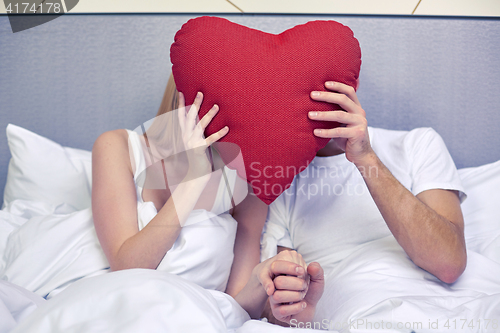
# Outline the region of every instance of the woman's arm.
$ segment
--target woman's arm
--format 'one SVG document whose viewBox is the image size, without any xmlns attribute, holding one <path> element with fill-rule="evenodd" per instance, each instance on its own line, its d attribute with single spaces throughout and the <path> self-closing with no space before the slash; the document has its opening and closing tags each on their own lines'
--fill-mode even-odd
<svg viewBox="0 0 500 333">
<path fill-rule="evenodd" d="M 94 223 L 99 240 L 112 270 L 117 270 L 129 268 L 156 268 L 166 252 L 170 248 L 180 232 L 180 225 L 170 200 L 165 205 L 144 229 L 139 232 L 137 217 L 137 199 L 134 181 L 129 156 L 127 141 L 124 134 L 119 131 L 111 131 L 102 134 L 95 142 L 92 152 L 92 206 Z"/>
<path fill-rule="evenodd" d="M 268 206 L 260 200 L 253 194 L 252 189 L 248 184 L 242 184 L 248 187 L 248 194 L 244 200 L 234 208 L 233 217 L 238 223 L 234 249 L 234 258 L 226 291 L 230 295 L 234 297 L 242 290 L 249 280 L 253 270 L 260 263 L 260 240 L 263 227 L 267 216 Z M 235 192 L 238 191 L 238 187 L 242 186 L 237 177 Z"/>
<path fill-rule="evenodd" d="M 230 276 L 226 290 L 249 314 L 253 318 L 260 318 L 268 298 L 274 291 L 274 285 L 272 280 L 276 274 L 280 274 L 300 275 L 301 280 L 305 278 L 305 263 L 300 255 L 295 252 L 286 251 L 260 264 L 260 240 L 263 227 L 267 216 L 268 206 L 255 196 L 249 185 L 248 190 L 249 194 L 243 201 L 234 208 L 233 215 L 238 223 L 234 249 L 234 258 Z M 298 274 L 296 269 L 302 266 L 302 271 Z"/>
<path fill-rule="evenodd" d="M 93 183 L 92 190 L 92 205 L 95 228 L 102 247 L 113 271 L 128 268 L 146 268 L 155 269 L 177 238 L 181 228 L 197 201 L 209 179 L 209 175 L 183 182 L 177 186 L 170 197 L 152 220 L 140 232 L 138 228 L 137 213 L 137 198 L 129 154 L 127 133 L 122 130 L 105 132 L 96 140 L 92 152 Z M 202 102 L 202 95 L 197 96 L 187 115 L 184 106 L 183 94 L 179 95 L 179 116 L 183 139 L 187 149 L 192 149 L 196 153 L 190 156 L 190 165 L 185 179 L 191 179 L 191 169 L 198 174 L 200 165 L 206 163 L 205 149 L 212 143 L 218 140 L 227 133 L 227 127 L 205 139 L 203 135 L 203 131 L 218 110 L 215 106 L 202 120 L 196 124 L 196 115 Z"/>
<path fill-rule="evenodd" d="M 283 251 L 274 257 L 260 263 L 260 240 L 262 231 L 267 215 L 268 207 L 253 194 L 249 194 L 234 210 L 233 215 L 238 222 L 238 227 L 234 250 L 234 260 L 226 292 L 234 297 L 237 302 L 247 311 L 252 318 L 260 318 L 270 295 L 276 295 L 275 284 L 273 280 L 276 276 L 281 275 L 279 280 L 284 290 L 288 286 L 288 290 L 280 292 L 281 296 L 289 297 L 291 301 L 298 301 L 294 298 L 305 296 L 307 287 L 306 278 L 307 280 L 306 266 L 300 254 L 294 251 Z M 278 309 L 288 316 L 289 313 L 297 314 L 303 310 L 302 305 L 299 300 L 296 304 L 283 307 L 274 306 L 273 310 Z"/>
<path fill-rule="evenodd" d="M 230 295 L 247 311 L 252 318 L 258 318 L 260 315 L 267 299 L 267 295 L 259 281 L 253 273 L 255 268 L 260 263 L 260 239 L 262 230 L 267 216 L 268 206 L 252 193 L 252 188 L 248 186 L 249 193 L 245 199 L 234 208 L 233 215 L 238 224 L 234 248 L 234 259 L 226 291 Z"/>
</svg>

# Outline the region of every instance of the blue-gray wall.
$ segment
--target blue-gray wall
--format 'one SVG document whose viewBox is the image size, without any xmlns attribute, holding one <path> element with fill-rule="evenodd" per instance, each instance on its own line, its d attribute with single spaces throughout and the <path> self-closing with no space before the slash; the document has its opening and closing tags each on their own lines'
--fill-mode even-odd
<svg viewBox="0 0 500 333">
<path fill-rule="evenodd" d="M 90 150 L 96 137 L 104 131 L 120 128 L 133 128 L 156 115 L 170 70 L 169 49 L 175 33 L 192 15 L 65 15 L 36 28 L 13 34 L 7 16 L 0 16 L 0 196 L 2 195 L 10 156 L 4 130 L 8 123 L 19 125 L 65 145 Z M 318 19 L 334 19 L 351 27 L 361 44 L 362 56 L 361 84 L 358 94 L 371 126 L 397 129 L 409 129 L 422 126 L 433 126 L 443 137 L 458 167 L 475 166 L 500 159 L 500 19 L 440 18 L 376 16 L 233 15 L 223 15 L 232 21 L 269 32 L 278 33 L 295 25 Z"/>
</svg>

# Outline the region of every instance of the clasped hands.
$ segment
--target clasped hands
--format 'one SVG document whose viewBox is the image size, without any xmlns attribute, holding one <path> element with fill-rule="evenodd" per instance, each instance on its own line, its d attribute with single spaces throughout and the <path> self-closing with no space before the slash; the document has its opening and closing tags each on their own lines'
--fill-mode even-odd
<svg viewBox="0 0 500 333">
<path fill-rule="evenodd" d="M 307 265 L 300 254 L 295 251 L 284 250 L 280 252 L 275 256 L 261 263 L 255 267 L 254 272 L 267 295 L 269 300 L 269 304 L 273 317 L 281 323 L 290 324 L 293 319 L 295 323 L 305 323 L 313 321 L 316 305 L 321 297 L 324 289 L 324 275 L 323 270 L 317 261 Z"/>
</svg>

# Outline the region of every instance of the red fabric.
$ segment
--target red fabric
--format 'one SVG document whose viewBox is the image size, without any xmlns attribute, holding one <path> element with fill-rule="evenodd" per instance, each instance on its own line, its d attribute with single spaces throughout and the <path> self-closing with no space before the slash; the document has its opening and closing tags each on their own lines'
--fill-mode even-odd
<svg viewBox="0 0 500 333">
<path fill-rule="evenodd" d="M 248 28 L 218 17 L 200 17 L 188 21 L 177 33 L 171 48 L 172 71 L 178 90 L 184 93 L 188 104 L 193 102 L 197 90 L 203 92 L 204 100 L 199 114 L 201 118 L 216 103 L 221 109 L 204 133 L 208 136 L 227 125 L 230 132 L 220 141 L 236 143 L 242 150 L 247 180 L 252 186 L 255 194 L 266 204 L 273 202 L 290 184 L 296 174 L 306 168 L 318 150 L 324 147 L 329 140 L 313 136 L 313 128 L 331 128 L 337 125 L 330 122 L 316 122 L 308 119 L 308 111 L 341 109 L 334 105 L 310 100 L 310 92 L 314 90 L 325 90 L 324 82 L 330 80 L 342 82 L 355 88 L 361 65 L 361 51 L 357 40 L 349 28 L 335 21 L 314 21 L 299 25 L 276 35 Z M 243 169 L 238 173 L 243 176 Z"/>
</svg>

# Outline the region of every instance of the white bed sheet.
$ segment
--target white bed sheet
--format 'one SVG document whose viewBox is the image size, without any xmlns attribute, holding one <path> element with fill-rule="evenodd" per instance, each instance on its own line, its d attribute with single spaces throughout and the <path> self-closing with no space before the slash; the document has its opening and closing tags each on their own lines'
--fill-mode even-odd
<svg viewBox="0 0 500 333">
<path fill-rule="evenodd" d="M 206 290 L 175 275 L 155 270 L 139 269 L 119 271 L 81 280 L 76 282 L 41 306 L 11 332 L 32 332 L 42 333 L 95 332 L 119 333 L 134 332 L 233 332 L 249 319 L 248 314 L 229 296 L 221 292 Z"/>
<path fill-rule="evenodd" d="M 23 288 L 3 280 L 0 280 L 0 333 L 8 332 L 15 328 L 20 321 L 29 315 L 41 305 L 47 301 L 36 294 L 30 292 Z"/>
</svg>

